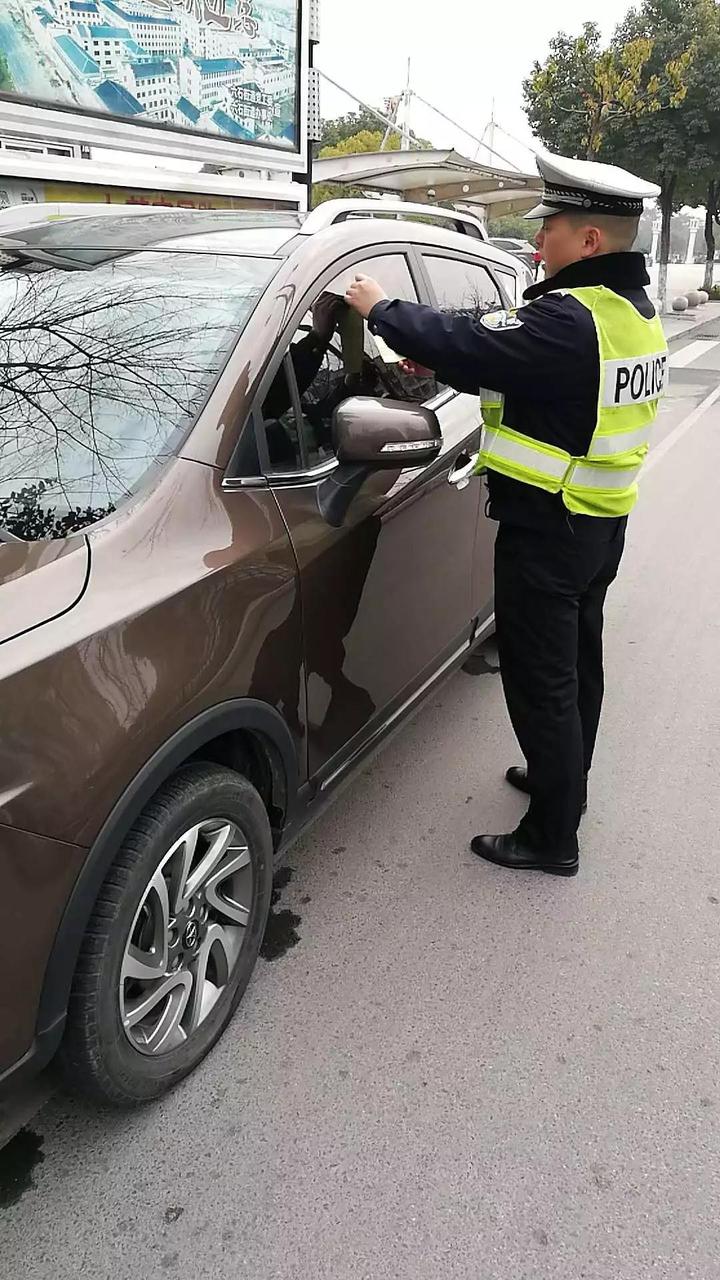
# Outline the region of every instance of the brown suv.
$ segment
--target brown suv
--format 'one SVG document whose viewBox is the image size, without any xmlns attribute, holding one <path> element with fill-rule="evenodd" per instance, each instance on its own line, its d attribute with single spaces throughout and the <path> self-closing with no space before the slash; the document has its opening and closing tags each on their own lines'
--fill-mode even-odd
<svg viewBox="0 0 720 1280">
<path fill-rule="evenodd" d="M 406 369 L 341 301 L 347 282 L 357 270 L 373 274 L 390 294 L 467 312 L 501 308 L 515 295 L 517 266 L 508 256 L 467 234 L 409 222 L 333 215 L 155 212 L 49 219 L 15 229 L 0 217 L 0 836 L 4 908 L 0 973 L 0 1077 L 7 1081 L 44 1065 L 56 1052 L 72 1085 L 103 1100 L 126 1105 L 155 1097 L 189 1072 L 218 1038 L 243 994 L 258 955 L 269 907 L 274 860 L 325 805 L 339 782 L 492 626 L 491 525 L 483 518 L 484 486 L 470 475 L 479 440 L 479 402 Z"/>
</svg>

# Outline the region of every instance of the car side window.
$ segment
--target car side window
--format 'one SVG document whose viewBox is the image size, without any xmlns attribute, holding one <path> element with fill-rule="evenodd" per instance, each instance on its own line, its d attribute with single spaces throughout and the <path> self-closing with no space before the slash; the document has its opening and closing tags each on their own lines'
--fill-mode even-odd
<svg viewBox="0 0 720 1280">
<path fill-rule="evenodd" d="M 418 298 L 404 253 L 380 255 L 355 264 L 333 280 L 314 301 L 292 338 L 283 361 L 262 404 L 261 413 L 270 473 L 305 472 L 333 460 L 332 426 L 335 409 L 351 396 L 369 396 L 421 403 L 434 399 L 439 389 L 433 375 L 422 376 L 405 372 L 401 365 L 401 358 L 370 333 L 366 323 L 344 303 L 344 294 L 356 273 L 372 275 L 391 297 L 413 302 Z"/>
<path fill-rule="evenodd" d="M 479 317 L 492 311 L 502 309 L 504 305 L 500 292 L 489 271 L 482 264 L 424 253 L 424 261 L 440 311 Z"/>
</svg>

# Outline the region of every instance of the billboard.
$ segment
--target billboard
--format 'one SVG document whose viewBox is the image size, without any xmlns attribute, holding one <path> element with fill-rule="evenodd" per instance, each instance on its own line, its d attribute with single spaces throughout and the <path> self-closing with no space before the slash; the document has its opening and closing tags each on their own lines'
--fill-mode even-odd
<svg viewBox="0 0 720 1280">
<path fill-rule="evenodd" d="M 301 49 L 300 0 L 2 0 L 0 7 L 0 99 L 96 118 L 108 117 L 122 125 L 149 126 L 211 143 L 226 142 L 295 154 L 302 152 L 300 75 Z M 123 147 L 133 131 L 123 128 Z M 0 122 L 5 111 L 0 101 Z"/>
<path fill-rule="evenodd" d="M 300 195 L 292 201 L 282 198 L 282 192 L 276 194 L 271 186 L 261 195 L 256 191 L 251 195 L 229 195 L 212 192 L 192 190 L 179 191 L 162 188 L 147 188 L 33 179 L 9 180 L 0 176 L 0 212 L 13 207 L 40 204 L 86 204 L 129 207 L 173 208 L 187 210 L 296 209 Z"/>
</svg>

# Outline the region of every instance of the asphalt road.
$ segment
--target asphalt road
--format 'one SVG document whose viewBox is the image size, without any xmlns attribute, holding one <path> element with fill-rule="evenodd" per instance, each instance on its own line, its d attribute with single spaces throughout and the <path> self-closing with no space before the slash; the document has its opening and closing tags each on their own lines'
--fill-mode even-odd
<svg viewBox="0 0 720 1280">
<path fill-rule="evenodd" d="M 17 1280 L 206 1278 L 212 1280 L 682 1280 L 720 1278 L 720 866 L 718 862 L 720 651 L 720 324 L 685 368 L 680 357 L 632 527 L 624 570 L 609 603 L 607 637 L 609 688 L 577 879 L 569 881 L 493 868 L 468 853 L 468 839 L 478 830 L 505 830 L 519 819 L 522 801 L 502 783 L 503 768 L 517 758 L 491 650 L 450 681 L 356 781 L 291 857 L 273 914 L 278 958 L 262 962 L 238 1016 L 218 1048 L 193 1078 L 154 1110 L 102 1117 L 56 1097 L 7 1149 L 4 1171 L 18 1198 L 0 1214 L 2 1273 Z M 681 423 L 716 390 L 719 400 L 688 426 Z"/>
</svg>

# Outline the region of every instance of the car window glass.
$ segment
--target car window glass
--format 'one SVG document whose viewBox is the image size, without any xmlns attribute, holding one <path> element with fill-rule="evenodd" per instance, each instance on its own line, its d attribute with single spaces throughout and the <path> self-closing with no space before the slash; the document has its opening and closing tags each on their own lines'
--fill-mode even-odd
<svg viewBox="0 0 720 1280">
<path fill-rule="evenodd" d="M 424 260 L 440 311 L 479 317 L 491 311 L 501 309 L 504 304 L 498 288 L 488 270 L 482 265 L 445 257 L 425 254 Z"/>
<path fill-rule="evenodd" d="M 344 294 L 356 273 L 372 275 L 391 298 L 417 302 L 417 295 L 404 254 L 387 254 L 354 265 L 333 280 L 306 313 L 291 340 L 287 357 L 276 375 L 261 407 L 270 470 L 284 472 L 307 470 L 333 460 L 332 426 L 335 409 L 349 396 L 362 395 L 424 403 L 439 394 L 434 375 L 407 374 L 401 366 L 400 357 L 370 333 L 367 324 L 344 303 Z"/>
<path fill-rule="evenodd" d="M 262 413 L 267 451 L 271 469 L 284 471 L 298 469 L 303 465 L 303 453 L 298 421 L 295 408 L 295 384 L 293 368 L 286 356 L 277 372 L 262 406 Z"/>
<path fill-rule="evenodd" d="M 480 264 L 424 253 L 424 261 L 440 311 L 479 318 L 490 312 L 502 309 L 507 305 L 489 271 Z"/>
</svg>

